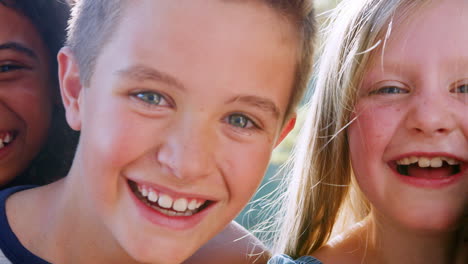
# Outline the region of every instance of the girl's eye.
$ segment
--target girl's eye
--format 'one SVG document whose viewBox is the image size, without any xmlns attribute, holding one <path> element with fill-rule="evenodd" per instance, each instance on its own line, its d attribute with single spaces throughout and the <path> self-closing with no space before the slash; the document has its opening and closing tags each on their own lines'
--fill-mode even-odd
<svg viewBox="0 0 468 264">
<path fill-rule="evenodd" d="M 135 94 L 136 97 L 146 103 L 152 105 L 167 105 L 167 103 L 164 97 L 161 95 L 157 93 L 153 92 L 140 92 Z"/>
<path fill-rule="evenodd" d="M 460 85 L 453 90 L 453 92 L 458 93 L 468 93 L 468 84 L 462 84 L 464 85 Z"/>
<path fill-rule="evenodd" d="M 253 128 L 257 127 L 255 123 L 252 120 L 245 116 L 241 114 L 230 114 L 232 115 L 228 116 L 228 123 L 236 127 L 241 128 Z"/>
<path fill-rule="evenodd" d="M 11 64 L 2 64 L 4 65 L 0 65 L 0 73 L 10 72 L 16 70 L 23 69 L 24 67 L 19 65 Z"/>
<path fill-rule="evenodd" d="M 375 90 L 370 93 L 371 95 L 374 94 L 405 94 L 409 92 L 407 89 L 402 88 L 394 86 L 386 86 L 388 87 L 383 87 Z"/>
</svg>

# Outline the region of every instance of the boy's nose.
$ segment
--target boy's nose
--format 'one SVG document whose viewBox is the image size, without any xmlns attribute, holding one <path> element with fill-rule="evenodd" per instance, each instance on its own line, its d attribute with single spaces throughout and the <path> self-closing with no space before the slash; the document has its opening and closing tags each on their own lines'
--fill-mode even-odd
<svg viewBox="0 0 468 264">
<path fill-rule="evenodd" d="M 415 133 L 428 136 L 434 136 L 448 134 L 456 128 L 456 114 L 451 109 L 449 101 L 446 95 L 439 94 L 435 95 L 429 95 L 423 95 L 419 96 L 418 100 L 412 100 L 410 108 L 406 121 L 406 126 Z"/>
<path fill-rule="evenodd" d="M 215 167 L 213 156 L 213 146 L 216 138 L 210 138 L 208 131 L 200 127 L 178 126 L 180 127 L 174 129 L 166 138 L 159 149 L 157 155 L 158 162 L 166 169 L 168 169 L 170 174 L 182 180 L 192 180 L 206 176 L 213 172 Z"/>
</svg>

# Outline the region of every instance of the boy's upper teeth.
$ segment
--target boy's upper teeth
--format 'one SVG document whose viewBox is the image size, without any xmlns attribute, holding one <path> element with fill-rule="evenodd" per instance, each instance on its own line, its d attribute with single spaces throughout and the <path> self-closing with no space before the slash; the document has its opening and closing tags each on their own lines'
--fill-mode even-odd
<svg viewBox="0 0 468 264">
<path fill-rule="evenodd" d="M 456 165 L 460 164 L 460 162 L 452 158 L 446 157 L 431 157 L 433 158 L 426 157 L 422 157 L 410 156 L 412 157 L 408 157 L 395 161 L 399 165 L 409 165 L 417 163 L 419 167 L 433 167 L 435 168 L 442 167 L 444 161 L 448 163 L 450 165 Z"/>
<path fill-rule="evenodd" d="M 201 207 L 201 205 L 206 201 L 200 201 L 196 199 L 180 198 L 176 199 L 166 194 L 159 194 L 151 188 L 142 185 L 138 185 L 138 190 L 142 196 L 147 198 L 150 202 L 156 203 L 162 208 L 171 209 L 178 212 L 184 212 L 188 210 L 192 211 L 197 209 Z"/>
</svg>

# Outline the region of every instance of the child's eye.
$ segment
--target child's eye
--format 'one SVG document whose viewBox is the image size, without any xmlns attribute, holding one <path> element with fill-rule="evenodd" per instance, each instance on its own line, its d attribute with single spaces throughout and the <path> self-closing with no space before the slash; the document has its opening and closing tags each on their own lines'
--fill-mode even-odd
<svg viewBox="0 0 468 264">
<path fill-rule="evenodd" d="M 146 103 L 152 105 L 166 105 L 168 104 L 164 97 L 161 95 L 157 93 L 153 92 L 139 92 L 135 94 L 136 97 Z"/>
<path fill-rule="evenodd" d="M 232 114 L 228 116 L 228 123 L 236 127 L 241 128 L 246 128 L 250 129 L 252 128 L 256 128 L 257 126 L 252 120 L 244 115 L 240 114 Z"/>
<path fill-rule="evenodd" d="M 9 63 L 11 64 L 4 64 L 0 65 L 0 73 L 4 73 L 9 72 L 16 70 L 22 69 L 25 67 L 18 65 L 13 64 Z"/>
<path fill-rule="evenodd" d="M 464 85 L 460 85 L 453 89 L 452 92 L 457 93 L 468 93 L 468 84 L 462 84 Z"/>
<path fill-rule="evenodd" d="M 407 89 L 394 86 L 386 86 L 388 87 L 383 87 L 375 90 L 370 93 L 371 95 L 376 94 L 405 94 L 409 92 Z"/>
</svg>

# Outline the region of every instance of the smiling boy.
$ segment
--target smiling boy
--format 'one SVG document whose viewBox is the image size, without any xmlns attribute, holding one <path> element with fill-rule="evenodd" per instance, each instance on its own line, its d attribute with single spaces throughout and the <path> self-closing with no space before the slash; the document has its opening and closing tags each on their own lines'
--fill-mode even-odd
<svg viewBox="0 0 468 264">
<path fill-rule="evenodd" d="M 192 0 L 188 1 L 108 1 L 82 0 L 74 8 L 67 45 L 58 55 L 62 96 L 69 124 L 73 129 L 81 131 L 80 141 L 72 167 L 67 177 L 48 186 L 26 190 L 10 189 L 1 194 L 6 205 L 6 218 L 0 221 L 2 228 L 8 229 L 16 247 L 10 247 L 8 243 L 0 244 L 3 253 L 11 260 L 20 255 L 28 263 L 180 263 L 226 226 L 249 200 L 263 177 L 272 150 L 290 130 L 294 124 L 293 109 L 304 91 L 310 70 L 311 38 L 313 31 L 313 15 L 306 2 Z"/>
</svg>

